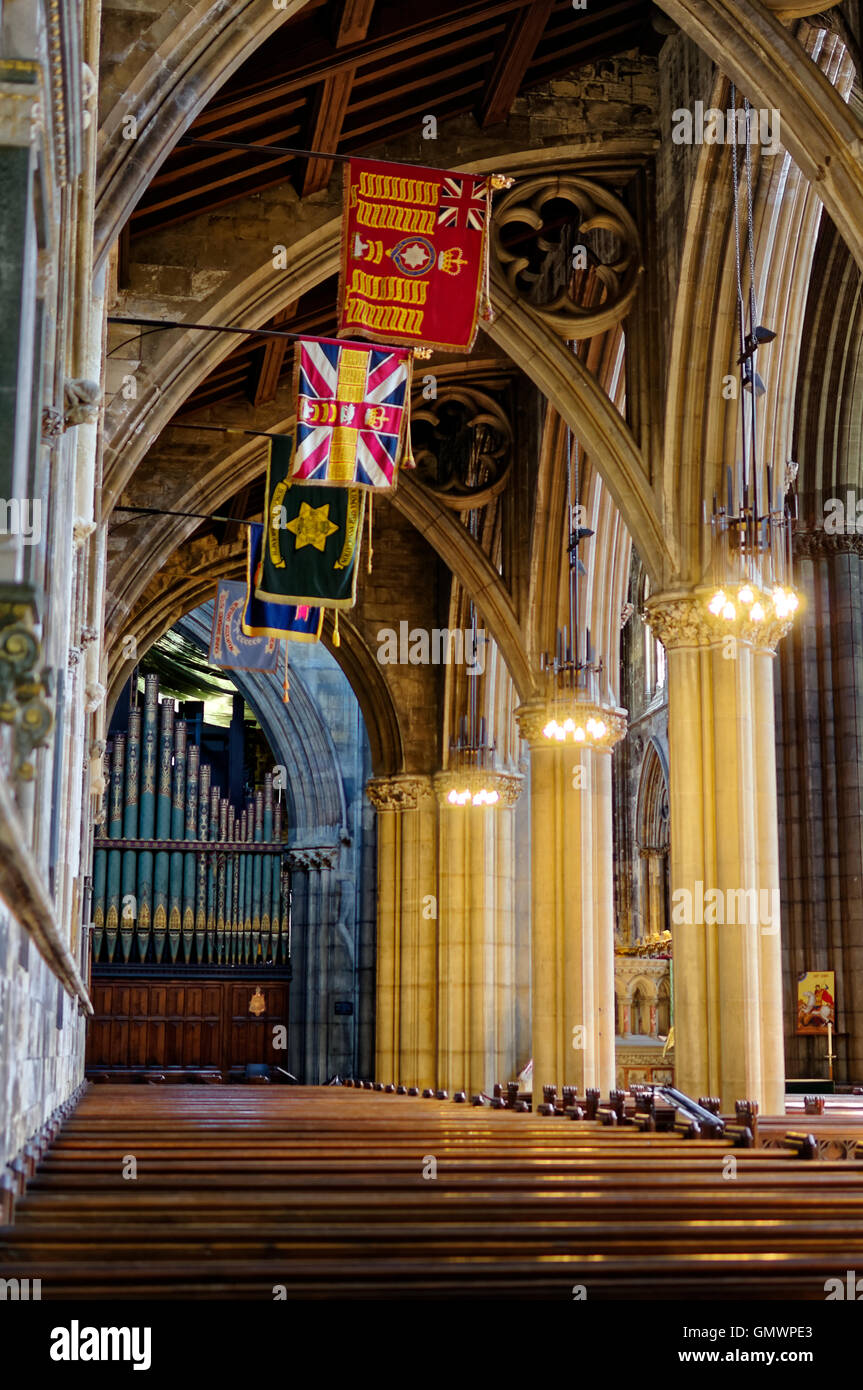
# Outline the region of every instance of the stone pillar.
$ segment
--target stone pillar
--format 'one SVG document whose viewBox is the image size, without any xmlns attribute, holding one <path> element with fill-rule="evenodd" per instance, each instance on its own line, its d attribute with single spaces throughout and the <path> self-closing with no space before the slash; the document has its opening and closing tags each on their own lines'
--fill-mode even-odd
<svg viewBox="0 0 863 1390">
<path fill-rule="evenodd" d="M 665 929 L 665 923 L 663 919 L 662 898 L 663 851 L 651 848 L 641 848 L 638 853 L 645 867 L 646 890 L 644 896 L 643 934 L 646 939 L 658 937 Z"/>
<path fill-rule="evenodd" d="M 543 1085 L 598 1087 L 605 1093 L 615 1085 L 614 1018 L 614 931 L 611 748 L 625 733 L 625 712 L 584 705 L 584 717 L 600 718 L 608 729 L 601 748 L 593 749 L 568 741 L 561 743 L 544 738 L 542 731 L 553 712 L 544 702 L 523 705 L 515 715 L 531 750 L 532 933 L 532 1015 L 534 1104 L 541 1103 Z"/>
<path fill-rule="evenodd" d="M 514 810 L 523 779 L 518 775 L 490 772 L 464 774 L 447 770 L 433 778 L 439 809 L 438 1006 L 438 1085 L 450 1091 L 491 1092 L 495 1081 L 513 1080 L 516 1074 L 516 989 Z M 496 792 L 499 800 L 494 806 L 451 805 L 448 794 L 466 789 Z"/>
<path fill-rule="evenodd" d="M 429 775 L 400 774 L 392 777 L 371 779 L 365 787 L 377 814 L 378 892 L 375 1080 L 422 1087 L 436 1085 L 436 970 L 438 894 L 437 877 L 437 808 Z"/>
<path fill-rule="evenodd" d="M 773 662 L 776 644 L 789 625 L 770 621 L 727 623 L 706 609 L 711 591 L 700 589 L 684 595 L 660 595 L 648 602 L 648 622 L 667 650 L 668 667 L 671 854 L 675 1056 L 676 1085 L 688 1095 L 716 1094 L 727 1111 L 740 1098 L 754 1098 L 765 1113 L 784 1113 L 777 817 L 773 706 Z"/>
<path fill-rule="evenodd" d="M 344 1068 L 344 1045 L 333 1015 L 335 995 L 341 993 L 342 975 L 333 976 L 333 950 L 337 943 L 340 893 L 334 869 L 339 853 L 337 846 L 317 849 L 293 848 L 290 854 L 293 896 L 292 909 L 292 978 L 289 1009 L 289 1048 L 287 1069 L 308 1085 L 322 1084 L 334 1073 Z"/>
<path fill-rule="evenodd" d="M 853 532 L 832 535 L 816 529 L 794 534 L 795 571 L 803 602 L 792 634 L 780 649 L 776 701 L 785 999 L 788 1028 L 786 1058 L 789 1076 L 827 1077 L 826 1038 L 796 1035 L 797 975 L 812 969 L 836 972 L 835 1076 L 838 1082 L 859 1084 L 863 1078 L 863 819 L 863 536 Z"/>
</svg>

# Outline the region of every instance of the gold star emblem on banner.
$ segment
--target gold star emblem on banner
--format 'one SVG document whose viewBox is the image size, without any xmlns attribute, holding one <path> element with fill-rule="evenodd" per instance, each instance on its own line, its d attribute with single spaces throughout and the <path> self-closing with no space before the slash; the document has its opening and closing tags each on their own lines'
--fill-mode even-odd
<svg viewBox="0 0 863 1390">
<path fill-rule="evenodd" d="M 328 537 L 340 528 L 329 520 L 329 503 L 315 509 L 307 503 L 302 502 L 297 516 L 287 524 L 286 529 L 294 533 L 298 550 L 310 544 L 317 550 L 323 553 Z"/>
</svg>

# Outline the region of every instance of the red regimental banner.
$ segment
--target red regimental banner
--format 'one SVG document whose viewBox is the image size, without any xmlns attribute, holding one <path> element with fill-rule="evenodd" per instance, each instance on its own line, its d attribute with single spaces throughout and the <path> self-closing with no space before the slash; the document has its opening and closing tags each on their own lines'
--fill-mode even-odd
<svg viewBox="0 0 863 1390">
<path fill-rule="evenodd" d="M 486 249 L 490 204 L 488 177 L 352 158 L 346 165 L 338 332 L 356 334 L 376 342 L 458 351 L 469 350 L 475 340 L 481 301 L 485 291 Z"/>
</svg>

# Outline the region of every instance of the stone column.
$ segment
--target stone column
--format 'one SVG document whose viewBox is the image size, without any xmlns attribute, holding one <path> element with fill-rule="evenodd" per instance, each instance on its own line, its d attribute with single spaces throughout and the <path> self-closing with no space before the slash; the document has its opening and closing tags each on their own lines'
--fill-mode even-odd
<svg viewBox="0 0 863 1390">
<path fill-rule="evenodd" d="M 639 857 L 644 863 L 645 871 L 644 876 L 646 887 L 644 898 L 643 935 L 647 939 L 661 935 L 665 928 L 662 909 L 662 885 L 663 851 L 652 848 L 642 847 L 639 851 Z"/>
<path fill-rule="evenodd" d="M 795 570 L 803 604 L 792 634 L 780 649 L 776 701 L 785 1000 L 788 1034 L 786 1053 L 789 1076 L 827 1077 L 826 1038 L 796 1035 L 797 975 L 812 969 L 836 971 L 835 1076 L 838 1082 L 859 1084 L 863 1078 L 863 760 L 863 539 L 856 531 L 832 535 L 816 528 L 794 534 Z"/>
<path fill-rule="evenodd" d="M 375 1080 L 422 1087 L 436 1085 L 436 969 L 438 894 L 437 877 L 437 808 L 429 775 L 400 774 L 392 777 L 371 779 L 365 787 L 377 814 L 378 872 L 378 900 Z"/>
<path fill-rule="evenodd" d="M 290 854 L 293 893 L 292 914 L 292 977 L 289 1012 L 289 1051 L 287 1069 L 308 1085 L 322 1084 L 334 1073 L 344 1069 L 344 1045 L 333 1012 L 333 996 L 340 993 L 341 977 L 332 978 L 333 951 L 338 938 L 339 888 L 334 869 L 340 855 L 337 847 L 293 848 Z"/>
<path fill-rule="evenodd" d="M 543 701 L 522 706 L 516 713 L 520 730 L 531 749 L 532 937 L 532 1012 L 534 1105 L 541 1103 L 543 1085 L 598 1087 L 606 1094 L 615 1084 L 614 1018 L 614 932 L 611 749 L 625 733 L 625 712 L 583 705 L 583 715 L 603 720 L 607 731 L 601 749 L 546 739 L 542 732 L 553 712 Z"/>
<path fill-rule="evenodd" d="M 708 589 L 680 595 L 660 595 L 648 602 L 648 622 L 667 650 L 668 673 L 672 911 L 676 1085 L 688 1095 L 716 1094 L 727 1111 L 740 1098 L 754 1098 L 766 1113 L 784 1112 L 777 819 L 773 705 L 773 661 L 776 643 L 789 625 L 773 621 L 728 623 L 707 611 Z"/>
<path fill-rule="evenodd" d="M 506 1082 L 516 1076 L 516 988 L 514 807 L 521 790 L 521 776 L 491 772 L 465 774 L 451 771 L 438 773 L 433 780 L 439 808 L 438 1017 L 438 1084 L 447 1091 L 490 1092 L 496 1080 Z M 465 790 L 497 792 L 498 801 L 494 806 L 452 805 L 448 795 Z"/>
</svg>

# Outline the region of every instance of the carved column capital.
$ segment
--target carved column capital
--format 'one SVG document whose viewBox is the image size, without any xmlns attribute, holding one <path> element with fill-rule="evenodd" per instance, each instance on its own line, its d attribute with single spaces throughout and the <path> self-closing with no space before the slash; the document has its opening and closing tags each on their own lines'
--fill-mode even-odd
<svg viewBox="0 0 863 1390">
<path fill-rule="evenodd" d="M 721 644 L 730 637 L 759 650 L 774 651 L 780 639 L 791 629 L 792 618 L 780 619 L 768 614 L 761 622 L 752 621 L 747 610 L 742 610 L 737 618 L 729 621 L 710 612 L 707 605 L 714 592 L 712 588 L 702 587 L 688 592 L 657 595 L 647 600 L 645 618 L 652 631 L 667 650 L 705 648 Z"/>
<path fill-rule="evenodd" d="M 794 559 L 814 559 L 841 554 L 856 554 L 863 555 L 863 532 L 858 533 L 856 529 L 831 533 L 822 528 L 796 529 L 792 541 Z"/>
<path fill-rule="evenodd" d="M 473 769 L 463 770 L 447 770 L 436 773 L 433 779 L 434 790 L 439 806 L 453 810 L 453 804 L 449 800 L 450 792 L 462 793 L 467 790 L 472 795 L 482 790 L 497 793 L 497 800 L 494 805 L 503 809 L 511 808 L 517 803 L 525 779 L 519 774 Z"/>
<path fill-rule="evenodd" d="M 607 707 L 591 701 L 577 700 L 566 702 L 559 700 L 535 700 L 519 706 L 515 712 L 520 733 L 533 749 L 564 747 L 570 750 L 581 747 L 608 752 L 625 736 L 628 725 L 628 714 L 624 709 Z M 604 725 L 605 731 L 601 736 L 592 736 L 583 743 L 574 743 L 571 737 L 559 742 L 545 736 L 544 730 L 551 720 L 562 722 L 570 717 L 579 726 L 584 726 L 589 719 Z"/>
<path fill-rule="evenodd" d="M 289 868 L 295 871 L 305 871 L 329 869 L 335 868 L 338 862 L 339 852 L 338 846 L 316 846 L 312 847 L 297 847 L 289 849 L 287 856 Z"/>
<path fill-rule="evenodd" d="M 391 777 L 371 778 L 366 785 L 366 792 L 373 807 L 379 812 L 413 810 L 429 804 L 433 796 L 431 776 L 423 774 L 397 774 Z"/>
</svg>

